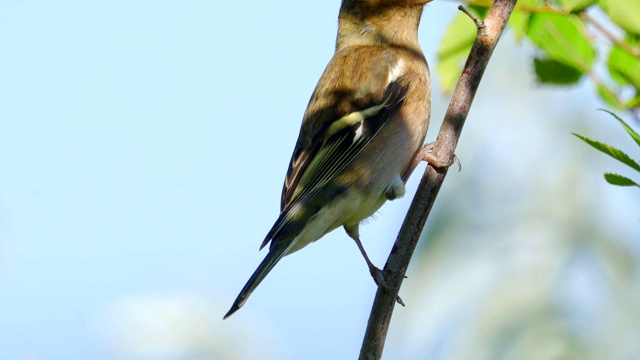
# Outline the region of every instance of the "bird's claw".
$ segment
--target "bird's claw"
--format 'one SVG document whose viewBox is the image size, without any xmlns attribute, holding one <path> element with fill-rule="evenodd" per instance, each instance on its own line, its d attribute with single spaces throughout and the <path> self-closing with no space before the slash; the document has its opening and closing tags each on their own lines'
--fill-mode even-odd
<svg viewBox="0 0 640 360">
<path fill-rule="evenodd" d="M 396 291 L 399 288 L 388 285 L 384 277 L 384 274 L 382 270 L 374 266 L 370 268 L 370 272 L 372 277 L 373 277 L 375 283 L 380 287 L 382 287 L 388 290 Z"/>
<path fill-rule="evenodd" d="M 420 155 L 422 156 L 422 160 L 426 161 L 427 163 L 435 168 L 441 169 L 448 168 L 455 163 L 459 166 L 459 173 L 461 170 L 461 164 L 458 158 L 454 153 L 453 159 L 449 161 L 445 161 L 433 155 L 433 149 L 436 143 L 430 143 L 423 146 L 420 151 Z"/>
<path fill-rule="evenodd" d="M 370 268 L 370 272 L 373 279 L 377 286 L 389 291 L 397 292 L 399 289 L 399 287 L 395 287 L 388 285 L 384 277 L 384 274 L 382 270 L 374 266 L 374 267 Z M 405 304 L 398 294 L 396 297 L 396 302 L 404 307 Z"/>
</svg>

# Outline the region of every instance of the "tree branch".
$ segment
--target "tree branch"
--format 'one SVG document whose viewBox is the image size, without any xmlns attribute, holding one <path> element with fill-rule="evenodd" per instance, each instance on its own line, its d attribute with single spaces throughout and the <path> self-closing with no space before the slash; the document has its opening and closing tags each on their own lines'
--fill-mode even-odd
<svg viewBox="0 0 640 360">
<path fill-rule="evenodd" d="M 592 24 L 595 28 L 601 32 L 605 38 L 606 38 L 615 45 L 619 46 L 622 49 L 631 55 L 636 57 L 640 57 L 640 47 L 635 48 L 630 45 L 624 41 L 619 39 L 610 31 L 592 16 L 585 12 L 584 12 L 579 15 L 588 22 Z"/>
<path fill-rule="evenodd" d="M 418 189 L 384 268 L 386 282 L 396 290 L 379 287 L 372 308 L 359 359 L 381 359 L 382 354 L 390 322 L 400 287 L 431 209 L 447 172 L 447 168 L 437 169 L 429 166 L 425 171 Z M 460 134 L 481 79 L 493 51 L 512 12 L 517 0 L 496 0 L 484 20 L 478 27 L 478 33 L 453 95 L 443 123 L 434 146 L 433 155 L 440 160 L 453 159 Z"/>
</svg>

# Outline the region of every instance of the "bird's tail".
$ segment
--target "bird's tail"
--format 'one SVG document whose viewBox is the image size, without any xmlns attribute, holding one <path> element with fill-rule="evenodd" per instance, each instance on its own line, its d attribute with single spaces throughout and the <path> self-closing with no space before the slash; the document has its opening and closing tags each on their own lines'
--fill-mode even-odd
<svg viewBox="0 0 640 360">
<path fill-rule="evenodd" d="M 293 239 L 287 246 L 272 246 L 265 258 L 260 264 L 245 285 L 229 310 L 226 314 L 223 319 L 225 319 L 242 307 L 250 295 L 266 276 L 280 260 L 291 248 L 295 243 L 297 239 Z"/>
</svg>

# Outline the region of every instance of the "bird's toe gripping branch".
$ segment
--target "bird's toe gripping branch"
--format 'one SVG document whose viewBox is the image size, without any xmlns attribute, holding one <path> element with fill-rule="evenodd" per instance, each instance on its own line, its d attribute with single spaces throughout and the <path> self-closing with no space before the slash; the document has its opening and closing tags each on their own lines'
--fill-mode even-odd
<svg viewBox="0 0 640 360">
<path fill-rule="evenodd" d="M 453 159 L 449 160 L 444 160 L 436 157 L 433 154 L 434 143 L 430 143 L 425 145 L 418 151 L 413 160 L 410 166 L 405 173 L 401 179 L 406 182 L 419 163 L 425 160 L 428 164 L 437 169 L 444 169 L 448 168 L 455 163 L 459 166 L 459 171 L 461 171 L 461 164 L 457 156 L 454 153 Z"/>
<path fill-rule="evenodd" d="M 459 171 L 461 171 L 461 164 L 457 156 L 454 153 L 453 160 L 445 161 L 434 156 L 433 153 L 434 143 L 430 143 L 423 146 L 416 156 L 420 161 L 426 161 L 430 165 L 436 168 L 441 169 L 448 168 L 455 163 L 459 166 Z"/>
<path fill-rule="evenodd" d="M 397 287 L 395 287 L 388 284 L 385 279 L 383 270 L 380 269 L 374 266 L 369 266 L 370 273 L 373 279 L 377 286 L 385 289 L 388 291 L 396 292 L 400 289 Z M 396 302 L 404 307 L 405 304 L 399 295 L 396 295 Z"/>
<path fill-rule="evenodd" d="M 396 292 L 400 289 L 398 287 L 394 287 L 388 284 L 385 278 L 383 270 L 375 266 L 369 258 L 360 239 L 359 234 L 359 225 L 353 225 L 351 226 L 344 226 L 346 233 L 354 240 L 365 260 L 367 264 L 370 273 L 373 279 L 377 286 L 385 289 L 389 291 L 394 291 Z M 401 298 L 397 294 L 396 299 L 397 303 L 404 307 L 405 305 Z"/>
</svg>

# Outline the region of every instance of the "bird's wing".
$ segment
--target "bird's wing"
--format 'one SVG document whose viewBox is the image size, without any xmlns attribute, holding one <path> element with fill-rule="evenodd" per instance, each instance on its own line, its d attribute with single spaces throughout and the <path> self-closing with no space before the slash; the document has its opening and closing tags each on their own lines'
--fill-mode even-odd
<svg viewBox="0 0 640 360">
<path fill-rule="evenodd" d="M 409 88 L 408 80 L 402 73 L 401 63 L 390 61 L 382 62 L 388 66 L 378 66 L 375 70 L 359 76 L 361 83 L 366 85 L 354 88 L 345 87 L 351 91 L 346 91 L 334 86 L 330 97 L 322 93 L 323 77 L 312 97 L 288 171 L 283 190 L 281 214 L 262 244 L 261 249 L 272 239 L 279 238 L 278 234 L 295 218 L 300 209 L 307 209 L 306 204 L 314 195 L 343 171 L 379 132 L 403 103 Z M 332 100 L 328 103 L 317 100 L 318 95 Z M 307 212 L 303 219 L 295 220 L 305 220 L 314 214 Z M 380 54 L 386 59 L 394 59 L 386 54 Z M 379 60 L 372 65 L 381 65 Z"/>
<path fill-rule="evenodd" d="M 317 161 L 318 154 L 328 155 L 320 150 L 336 142 L 336 136 L 343 135 L 346 128 L 353 133 L 361 122 L 357 119 L 375 115 L 376 106 L 384 104 L 388 106 L 398 101 L 399 86 L 403 86 L 401 77 L 405 69 L 404 61 L 387 51 L 381 51 L 373 56 L 370 49 L 356 49 L 342 54 L 336 54 L 328 66 L 313 93 L 303 120 L 298 140 L 294 150 L 283 186 L 281 201 L 281 211 L 302 194 L 303 190 L 309 187 L 307 182 L 319 176 L 324 178 L 324 174 L 317 171 L 309 172 L 309 166 Z M 364 113 L 368 109 L 372 110 Z"/>
</svg>

